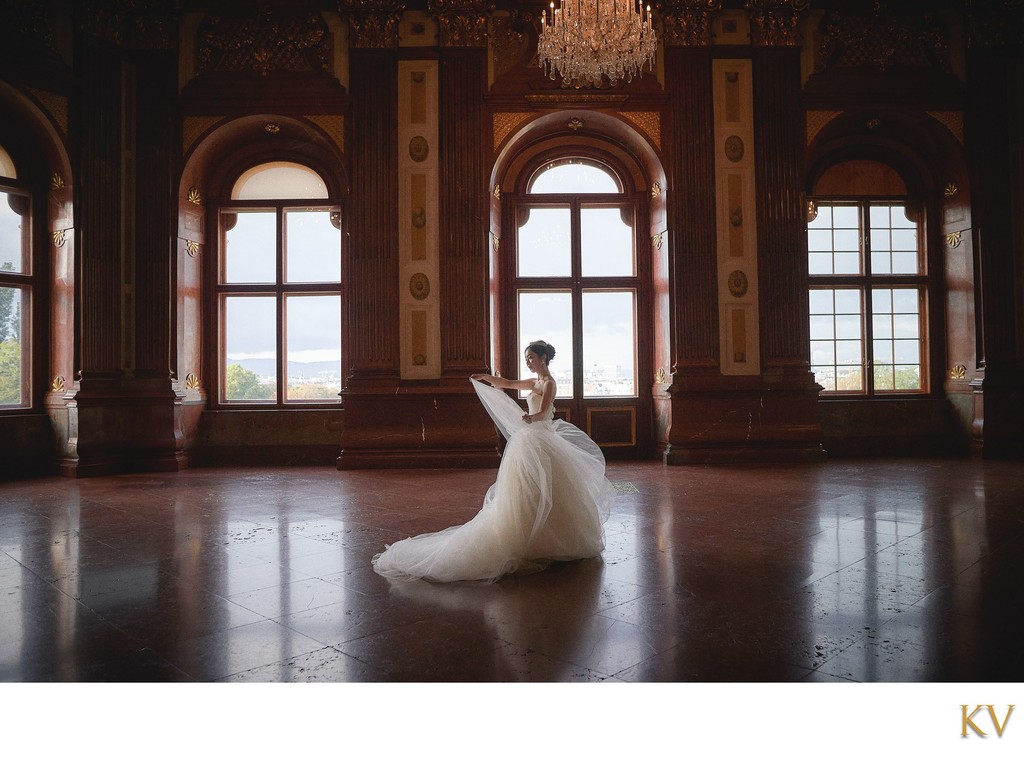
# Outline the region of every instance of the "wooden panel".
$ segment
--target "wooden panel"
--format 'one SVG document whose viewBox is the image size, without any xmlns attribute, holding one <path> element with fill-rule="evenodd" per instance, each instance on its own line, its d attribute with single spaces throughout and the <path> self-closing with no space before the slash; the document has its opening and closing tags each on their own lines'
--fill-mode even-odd
<svg viewBox="0 0 1024 760">
<path fill-rule="evenodd" d="M 604 407 L 596 408 L 592 407 L 587 409 L 587 432 L 594 441 L 604 447 L 632 446 L 636 444 L 636 407 Z"/>
</svg>

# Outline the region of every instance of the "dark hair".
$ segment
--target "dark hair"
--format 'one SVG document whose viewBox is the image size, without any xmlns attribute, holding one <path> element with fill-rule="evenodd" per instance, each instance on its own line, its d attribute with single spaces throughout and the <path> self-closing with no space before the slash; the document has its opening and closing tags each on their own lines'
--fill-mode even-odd
<svg viewBox="0 0 1024 760">
<path fill-rule="evenodd" d="M 549 363 L 555 356 L 555 348 L 551 345 L 542 340 L 532 341 L 528 346 L 526 350 L 530 350 L 539 356 L 543 356 L 546 358 L 546 362 Z"/>
</svg>

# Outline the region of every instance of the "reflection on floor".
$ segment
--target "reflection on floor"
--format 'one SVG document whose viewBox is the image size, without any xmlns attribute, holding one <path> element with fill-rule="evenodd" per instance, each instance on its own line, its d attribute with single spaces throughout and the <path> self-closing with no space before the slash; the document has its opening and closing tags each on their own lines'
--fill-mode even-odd
<svg viewBox="0 0 1024 760">
<path fill-rule="evenodd" d="M 656 463 L 611 463 L 608 474 L 619 490 L 602 559 L 568 563 L 489 586 L 390 583 L 371 572 L 370 557 L 394 539 L 463 522 L 473 515 L 495 471 L 336 471 L 330 468 L 218 469 L 74 480 L 54 478 L 0 484 L 0 681 L 657 681 L 1024 681 L 1022 580 L 1024 571 L 1024 463 L 917 460 L 896 462 L 864 461 L 770 467 L 666 467 Z"/>
</svg>

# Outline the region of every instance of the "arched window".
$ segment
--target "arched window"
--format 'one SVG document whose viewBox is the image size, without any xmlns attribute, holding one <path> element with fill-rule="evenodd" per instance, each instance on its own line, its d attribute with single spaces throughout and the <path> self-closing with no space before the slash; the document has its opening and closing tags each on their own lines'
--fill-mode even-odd
<svg viewBox="0 0 1024 760">
<path fill-rule="evenodd" d="M 542 165 L 528 181 L 528 192 L 517 208 L 515 284 L 519 347 L 539 338 L 554 344 L 562 358 L 551 366 L 562 398 L 637 397 L 637 301 L 638 285 L 635 238 L 636 210 L 633 200 L 622 198 L 622 183 L 609 168 L 591 160 L 568 158 Z M 519 377 L 530 377 L 524 360 L 520 357 Z"/>
<path fill-rule="evenodd" d="M 219 208 L 219 258 L 217 264 L 216 292 L 219 330 L 218 338 L 219 402 L 226 405 L 284 405 L 338 403 L 341 386 L 342 241 L 340 205 L 329 197 L 327 186 L 319 174 L 304 165 L 287 162 L 270 162 L 253 167 L 236 178 L 229 200 Z"/>
<path fill-rule="evenodd" d="M 928 342 L 928 292 L 931 283 L 920 219 L 923 215 L 920 208 L 908 200 L 902 181 L 890 168 L 877 162 L 859 161 L 838 165 L 820 179 L 809 205 L 808 242 L 811 366 L 823 394 L 871 397 L 899 394 L 924 394 L 929 391 Z"/>
<path fill-rule="evenodd" d="M 0 408 L 19 409 L 32 406 L 32 340 L 31 319 L 34 294 L 37 287 L 32 255 L 32 195 L 18 179 L 14 161 L 0 145 Z"/>
</svg>

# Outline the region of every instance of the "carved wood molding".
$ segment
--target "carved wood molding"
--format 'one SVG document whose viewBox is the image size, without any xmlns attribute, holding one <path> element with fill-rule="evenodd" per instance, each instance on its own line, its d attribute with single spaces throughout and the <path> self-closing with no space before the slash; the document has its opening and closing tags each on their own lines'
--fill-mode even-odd
<svg viewBox="0 0 1024 760">
<path fill-rule="evenodd" d="M 710 46 L 712 38 L 711 27 L 713 15 L 721 10 L 721 0 L 666 0 L 658 6 L 663 22 L 662 41 L 667 45 L 692 46 Z"/>
<path fill-rule="evenodd" d="M 403 9 L 401 4 L 387 0 L 338 0 L 339 11 L 348 19 L 350 30 L 349 45 L 354 48 L 394 49 L 399 46 L 399 25 Z"/>
<path fill-rule="evenodd" d="M 951 71 L 950 48 L 946 24 L 938 13 L 895 13 L 879 3 L 870 11 L 861 13 L 829 11 L 825 13 L 819 26 L 821 41 L 816 52 L 815 70 L 819 72 L 838 69 L 853 70 L 868 70 L 881 73 L 893 68 L 936 69 L 946 72 Z"/>
<path fill-rule="evenodd" d="M 440 43 L 442 47 L 488 47 L 487 32 L 489 18 L 494 9 L 494 3 L 489 0 L 430 0 L 428 6 L 430 10 L 438 19 L 440 30 Z"/>
<path fill-rule="evenodd" d="M 754 45 L 792 47 L 800 45 L 799 26 L 803 17 L 809 10 L 811 0 L 747 0 L 744 6 L 749 14 L 751 25 L 751 38 Z"/>
<path fill-rule="evenodd" d="M 298 14 L 263 6 L 250 16 L 229 16 L 211 15 L 204 19 L 197 32 L 198 71 L 253 71 L 263 76 L 273 71 L 305 72 L 326 70 L 331 56 L 331 40 L 326 23 L 320 14 L 312 12 Z"/>
</svg>

